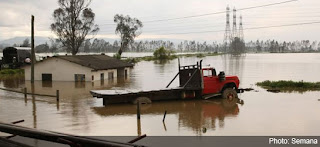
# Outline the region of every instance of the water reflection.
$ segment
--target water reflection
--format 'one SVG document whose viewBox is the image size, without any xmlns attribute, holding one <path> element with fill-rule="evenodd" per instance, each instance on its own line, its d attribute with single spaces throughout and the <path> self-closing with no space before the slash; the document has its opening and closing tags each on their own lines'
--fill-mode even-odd
<svg viewBox="0 0 320 147">
<path fill-rule="evenodd" d="M 2 87 L 11 88 L 18 88 L 22 86 L 20 85 L 24 85 L 25 82 L 24 77 L 25 76 L 5 76 L 7 77 L 2 77 L 0 80 L 0 84 Z"/>
<path fill-rule="evenodd" d="M 170 62 L 169 58 L 168 60 L 164 59 L 165 60 L 155 60 L 154 63 L 157 64 L 163 64 L 161 65 L 166 64 L 170 63 Z"/>
<path fill-rule="evenodd" d="M 294 93 L 303 94 L 307 92 L 318 91 L 320 90 L 318 89 L 312 89 L 296 88 L 282 88 L 276 89 L 267 87 L 259 86 L 260 87 L 263 89 L 264 89 L 269 92 L 274 93 Z"/>
<path fill-rule="evenodd" d="M 221 56 L 223 60 L 224 70 L 228 75 L 237 75 L 239 78 L 241 82 L 242 80 L 243 74 L 245 63 L 244 65 L 244 61 L 246 57 L 246 55 L 245 54 L 237 55 L 230 55 L 226 54 Z"/>
<path fill-rule="evenodd" d="M 245 92 L 239 96 L 249 104 L 240 108 L 239 102 L 225 103 L 222 99 L 203 101 L 179 101 L 159 102 L 142 106 L 142 117 L 141 122 L 136 122 L 136 105 L 116 105 L 103 107 L 101 99 L 92 98 L 89 91 L 93 89 L 128 89 L 151 90 L 163 88 L 168 84 L 178 71 L 178 63 L 176 59 L 164 64 L 158 64 L 151 61 L 142 61 L 136 64 L 130 75 L 129 79 L 117 79 L 102 81 L 78 83 L 72 82 L 48 82 L 35 81 L 35 93 L 55 95 L 56 90 L 60 90 L 60 105 L 56 105 L 56 98 L 45 98 L 36 96 L 34 106 L 31 98 L 28 94 L 28 104 L 24 102 L 23 94 L 18 94 L 0 90 L 0 120 L 7 122 L 22 119 L 27 120 L 22 125 L 72 134 L 91 135 L 133 135 L 137 133 L 151 135 L 223 135 L 318 135 L 317 127 L 320 119 L 310 114 L 320 115 L 318 99 L 319 92 L 306 92 L 302 94 L 290 93 L 270 93 L 263 90 L 259 92 Z M 319 54 L 249 54 L 245 56 L 223 56 L 203 57 L 203 65 L 211 65 L 219 71 L 223 70 L 229 75 L 236 75 L 241 79 L 241 88 L 249 88 L 251 84 L 266 80 L 301 80 L 313 82 L 320 81 L 318 74 L 320 61 Z M 26 82 L 21 78 L 9 78 L 0 80 L 0 87 L 16 89 L 27 87 L 31 93 L 31 82 Z M 192 65 L 201 59 L 193 57 L 184 57 L 180 59 L 182 65 Z M 165 110 L 167 110 L 166 124 L 162 124 L 162 120 Z M 172 88 L 178 85 L 178 81 L 172 84 Z M 296 111 L 302 103 L 305 107 Z M 272 109 L 267 105 L 262 104 L 272 104 Z M 126 126 L 120 130 L 119 126 Z M 285 127 L 279 124 L 287 124 Z"/>
<path fill-rule="evenodd" d="M 55 95 L 57 90 L 61 91 L 60 92 L 60 97 L 64 99 L 61 100 L 72 99 L 79 99 L 91 97 L 90 92 L 90 90 L 97 89 L 111 89 L 112 87 L 116 87 L 120 86 L 125 85 L 125 83 L 129 81 L 129 79 L 119 78 L 117 79 L 112 79 L 103 81 L 85 82 L 69 82 L 53 81 L 55 82 L 49 81 L 35 81 L 34 83 L 34 87 L 35 93 L 44 94 Z M 4 85 L 4 87 L 11 88 L 21 88 L 25 87 L 28 89 L 28 93 L 31 89 L 31 85 L 32 85 L 30 81 L 27 81 L 22 83 L 18 83 L 15 87 L 12 86 L 8 87 L 8 85 Z"/>
<path fill-rule="evenodd" d="M 217 122 L 219 124 L 219 128 L 224 128 L 224 121 L 226 117 L 236 117 L 239 113 L 239 109 L 238 104 L 243 104 L 243 100 L 237 99 L 230 100 L 219 98 L 215 98 L 211 100 L 201 100 L 179 101 L 159 102 L 147 105 L 141 105 L 141 115 L 150 115 L 154 116 L 159 115 L 163 115 L 166 110 L 168 114 L 173 114 L 177 116 L 179 124 L 179 128 L 182 127 L 186 127 L 191 129 L 199 135 L 206 132 L 203 128 L 215 130 Z M 104 117 L 115 116 L 132 116 L 136 115 L 136 106 L 129 104 L 122 104 L 118 105 L 110 105 L 106 107 L 92 107 L 92 110 L 97 114 Z M 140 127 L 138 121 L 138 132 L 141 132 Z M 164 123 L 164 129 L 167 129 Z"/>
</svg>

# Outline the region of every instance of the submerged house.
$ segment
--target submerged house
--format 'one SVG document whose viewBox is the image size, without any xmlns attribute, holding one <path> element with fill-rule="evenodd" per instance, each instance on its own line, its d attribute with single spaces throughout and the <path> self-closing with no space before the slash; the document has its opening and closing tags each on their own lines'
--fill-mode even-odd
<svg viewBox="0 0 320 147">
<path fill-rule="evenodd" d="M 92 81 L 112 79 L 121 76 L 127 77 L 130 73 L 130 70 L 133 66 L 133 64 L 127 63 L 123 61 L 110 57 L 106 55 L 77 55 L 73 56 L 59 56 L 49 57 L 41 62 L 37 62 L 34 66 L 35 71 L 34 80 L 51 81 Z M 21 68 L 25 70 L 25 80 L 31 80 L 31 67 L 32 66 L 28 65 Z"/>
</svg>

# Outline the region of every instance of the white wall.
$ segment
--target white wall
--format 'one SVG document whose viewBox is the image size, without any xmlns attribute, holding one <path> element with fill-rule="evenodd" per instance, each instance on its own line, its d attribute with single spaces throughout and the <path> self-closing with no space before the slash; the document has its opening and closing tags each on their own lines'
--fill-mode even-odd
<svg viewBox="0 0 320 147">
<path fill-rule="evenodd" d="M 108 74 L 109 72 L 113 72 L 114 79 L 117 78 L 117 69 L 102 70 L 94 71 L 90 68 L 73 63 L 62 59 L 56 58 L 50 58 L 36 64 L 35 65 L 35 80 L 42 80 L 42 74 L 49 73 L 47 74 L 52 74 L 52 80 L 55 81 L 74 81 L 74 75 L 77 74 L 84 74 L 85 76 L 85 80 L 88 81 L 92 81 L 92 77 L 93 76 L 94 76 L 94 80 L 93 81 L 97 81 L 100 80 L 100 74 L 104 72 L 104 79 L 107 80 L 109 79 Z M 25 70 L 25 80 L 31 80 L 31 66 L 26 66 L 22 68 Z M 128 70 L 128 77 L 130 74 L 130 68 L 124 68 Z"/>
<path fill-rule="evenodd" d="M 84 74 L 85 76 L 85 80 L 87 81 L 91 81 L 91 71 L 92 69 L 87 67 L 76 64 L 62 59 L 56 58 L 50 58 L 40 62 L 36 63 L 35 66 L 35 80 L 42 80 L 42 74 L 45 73 L 52 74 L 52 80 L 55 81 L 74 81 L 75 77 L 73 76 L 76 74 Z M 31 80 L 31 66 L 26 66 L 22 68 L 25 70 L 25 80 Z"/>
<path fill-rule="evenodd" d="M 107 70 L 104 70 L 92 71 L 92 76 L 94 76 L 94 81 L 100 80 L 100 77 L 101 73 L 104 73 L 104 79 L 107 80 L 109 79 L 108 74 L 109 72 L 113 72 L 113 77 L 114 79 L 117 78 L 117 69 L 111 69 Z"/>
</svg>

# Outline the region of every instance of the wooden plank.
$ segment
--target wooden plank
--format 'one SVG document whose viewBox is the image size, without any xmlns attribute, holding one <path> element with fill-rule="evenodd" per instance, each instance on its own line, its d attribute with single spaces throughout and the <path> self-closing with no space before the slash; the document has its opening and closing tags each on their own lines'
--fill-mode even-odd
<svg viewBox="0 0 320 147">
<path fill-rule="evenodd" d="M 53 142 L 57 142 L 59 138 L 73 142 L 76 142 L 77 144 L 81 144 L 85 146 L 107 146 L 120 147 L 139 146 L 134 144 L 128 143 L 119 142 L 107 140 L 103 140 L 92 138 L 83 137 L 60 133 L 49 131 L 40 130 L 9 124 L 0 122 L 0 132 L 3 132 L 16 135 L 38 139 Z M 60 143 L 68 144 L 66 142 L 58 142 Z"/>
</svg>

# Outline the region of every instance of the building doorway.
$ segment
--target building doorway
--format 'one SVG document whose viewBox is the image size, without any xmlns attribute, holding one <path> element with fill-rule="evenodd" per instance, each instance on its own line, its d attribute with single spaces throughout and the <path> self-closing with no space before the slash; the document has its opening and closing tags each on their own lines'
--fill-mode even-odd
<svg viewBox="0 0 320 147">
<path fill-rule="evenodd" d="M 108 72 L 108 79 L 110 80 L 114 79 L 114 72 Z"/>
<path fill-rule="evenodd" d="M 101 73 L 100 76 L 100 80 L 103 81 L 104 81 L 104 73 Z"/>
</svg>

